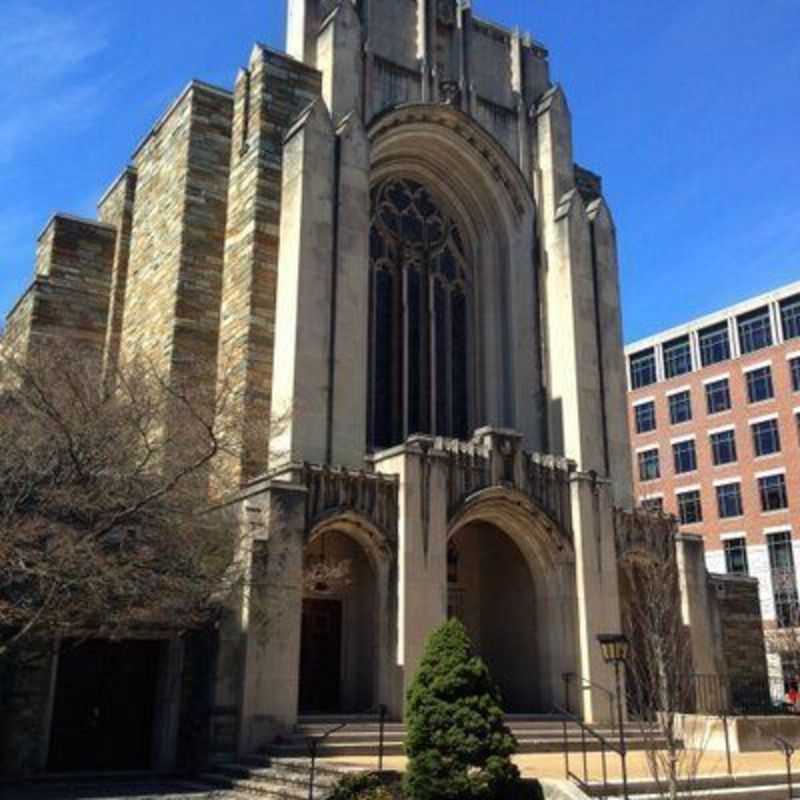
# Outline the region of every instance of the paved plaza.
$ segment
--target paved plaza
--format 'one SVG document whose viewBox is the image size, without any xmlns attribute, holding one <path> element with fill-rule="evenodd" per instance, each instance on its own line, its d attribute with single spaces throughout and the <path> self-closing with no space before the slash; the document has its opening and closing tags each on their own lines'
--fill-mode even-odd
<svg viewBox="0 0 800 800">
<path fill-rule="evenodd" d="M 25 785 L 15 784 L 0 785 L 0 800 L 235 800 L 242 797 L 241 793 L 212 790 L 205 790 L 186 782 L 165 780 L 149 780 L 144 779 L 125 781 L 71 781 L 62 783 L 48 782 Z"/>
</svg>

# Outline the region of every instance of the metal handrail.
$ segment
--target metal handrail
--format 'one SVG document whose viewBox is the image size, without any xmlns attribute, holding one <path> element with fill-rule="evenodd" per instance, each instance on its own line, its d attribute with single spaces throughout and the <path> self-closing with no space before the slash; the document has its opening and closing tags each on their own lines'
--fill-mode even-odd
<svg viewBox="0 0 800 800">
<path fill-rule="evenodd" d="M 571 682 L 580 680 L 582 691 L 590 691 L 593 689 L 603 692 L 608 698 L 609 702 L 609 718 L 612 730 L 616 729 L 614 709 L 615 711 L 616 694 L 606 686 L 585 678 L 574 673 L 567 672 L 562 674 L 566 689 L 565 696 L 567 707 L 569 707 L 569 686 Z"/>
<path fill-rule="evenodd" d="M 308 796 L 309 800 L 314 800 L 316 763 L 319 747 L 328 737 L 351 724 L 355 720 L 346 720 L 330 728 L 320 736 L 311 735 L 305 738 L 310 758 L 310 762 Z M 378 771 L 383 772 L 385 729 L 385 725 L 388 712 L 387 705 L 379 704 L 370 708 L 364 713 L 369 714 L 377 710 L 379 717 L 379 738 L 378 761 Z"/>
<path fill-rule="evenodd" d="M 791 762 L 793 756 L 795 752 L 795 748 L 791 743 L 781 736 L 774 737 L 775 744 L 781 749 L 784 755 L 786 764 L 788 791 L 787 797 L 791 800 L 793 796 L 793 778 Z"/>
<path fill-rule="evenodd" d="M 315 777 L 315 773 L 317 754 L 319 746 L 332 734 L 346 727 L 350 721 L 345 721 L 331 728 L 320 736 L 308 736 L 306 740 L 310 758 L 309 784 L 308 791 L 308 796 L 309 800 L 313 800 L 314 796 Z"/>
<path fill-rule="evenodd" d="M 624 758 L 624 751 L 622 746 L 616 746 L 604 736 L 571 712 L 556 705 L 553 712 L 562 717 L 563 733 L 563 747 L 566 779 L 574 781 L 584 792 L 591 793 L 592 788 L 589 783 L 588 754 L 586 743 L 586 733 L 599 741 L 601 748 L 601 760 L 604 792 L 609 787 L 606 753 L 610 751 Z M 570 763 L 569 746 L 569 739 L 567 725 L 569 721 L 578 726 L 581 732 L 581 747 L 583 770 L 583 778 L 572 771 Z"/>
</svg>

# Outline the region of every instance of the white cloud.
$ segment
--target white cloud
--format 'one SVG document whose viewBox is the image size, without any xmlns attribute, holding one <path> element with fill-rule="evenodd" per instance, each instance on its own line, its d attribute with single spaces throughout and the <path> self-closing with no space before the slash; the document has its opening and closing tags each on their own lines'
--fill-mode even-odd
<svg viewBox="0 0 800 800">
<path fill-rule="evenodd" d="M 93 69 L 93 60 L 105 50 L 108 44 L 108 34 L 100 5 L 79 10 L 53 12 L 27 0 L 12 0 L 3 7 L 3 24 L 0 30 L 0 72 L 7 77 L 0 85 L 0 103 L 5 111 L 0 118 L 0 163 L 7 163 L 17 156 L 27 142 L 36 142 L 43 133 L 49 135 L 82 127 L 95 117 L 109 86 L 109 77 L 100 70 Z"/>
<path fill-rule="evenodd" d="M 94 14 L 86 11 L 70 14 L 47 12 L 28 2 L 15 2 L 3 10 L 3 28 L 0 32 L 0 69 L 5 74 L 13 74 L 17 79 L 6 83 L 4 91 L 25 89 L 35 85 L 45 84 L 51 80 L 57 80 L 67 72 L 81 65 L 104 48 L 107 42 L 105 29 Z"/>
</svg>

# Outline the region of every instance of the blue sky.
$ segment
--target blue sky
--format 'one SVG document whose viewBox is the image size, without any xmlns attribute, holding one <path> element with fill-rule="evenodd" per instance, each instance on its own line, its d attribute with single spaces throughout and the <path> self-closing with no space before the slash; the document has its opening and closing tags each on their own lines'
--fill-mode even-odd
<svg viewBox="0 0 800 800">
<path fill-rule="evenodd" d="M 476 13 L 508 25 L 517 24 L 550 48 L 553 78 L 566 87 L 574 119 L 577 161 L 604 175 L 606 193 L 616 218 L 620 248 L 626 340 L 635 339 L 800 277 L 800 2 L 793 0 L 475 0 Z M 4 315 L 31 279 L 36 236 L 54 210 L 93 216 L 96 201 L 123 166 L 138 141 L 192 76 L 229 87 L 255 40 L 283 46 L 284 0 L 3 0 L 0 34 L 0 274 L 0 315 Z"/>
</svg>

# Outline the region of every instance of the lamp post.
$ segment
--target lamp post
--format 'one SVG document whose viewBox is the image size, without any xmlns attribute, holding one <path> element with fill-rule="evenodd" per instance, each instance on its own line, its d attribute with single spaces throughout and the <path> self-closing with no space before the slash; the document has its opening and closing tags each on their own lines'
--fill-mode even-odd
<svg viewBox="0 0 800 800">
<path fill-rule="evenodd" d="M 620 668 L 625 663 L 629 648 L 629 642 L 626 636 L 622 634 L 599 634 L 598 639 L 603 657 L 606 663 L 614 666 L 615 674 L 618 718 L 620 737 L 620 750 L 624 799 L 628 800 L 628 791 L 626 757 L 627 753 L 625 739 L 622 688 Z"/>
</svg>

